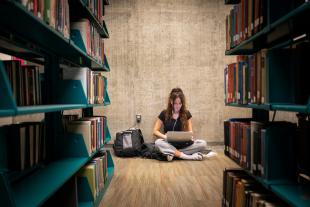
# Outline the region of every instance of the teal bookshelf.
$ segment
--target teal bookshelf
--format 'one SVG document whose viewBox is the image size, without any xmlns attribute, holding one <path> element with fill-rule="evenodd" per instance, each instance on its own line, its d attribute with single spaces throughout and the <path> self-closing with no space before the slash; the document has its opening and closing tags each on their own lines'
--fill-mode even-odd
<svg viewBox="0 0 310 207">
<path fill-rule="evenodd" d="M 226 106 L 235 107 L 248 108 L 265 110 L 276 111 L 285 111 L 292 112 L 309 113 L 310 111 L 309 112 L 309 107 L 308 105 L 304 105 L 286 104 L 246 104 L 228 103 L 230 104 L 226 104 Z"/>
<path fill-rule="evenodd" d="M 251 55 L 263 49 L 268 49 L 268 54 L 266 60 L 266 99 L 264 104 L 249 104 L 227 103 L 225 105 L 231 107 L 252 108 L 252 121 L 269 122 L 269 111 L 281 111 L 292 112 L 300 114 L 310 114 L 310 94 L 302 94 L 308 97 L 306 102 L 302 102 L 296 98 L 299 94 L 298 87 L 299 82 L 296 78 L 294 63 L 291 58 L 292 54 L 290 50 L 294 49 L 299 44 L 304 42 L 309 43 L 309 30 L 310 2 L 306 1 L 297 5 L 295 0 L 285 2 L 277 0 L 265 0 L 266 8 L 265 24 L 263 28 L 247 39 L 244 40 L 230 49 L 225 51 L 225 55 Z M 298 207 L 310 206 L 310 190 L 307 186 L 297 183 L 297 177 L 289 177 L 281 179 L 274 179 L 268 180 L 253 174 L 250 170 L 244 169 L 247 173 L 268 190 L 272 192 L 285 202 L 291 206 Z M 225 1 L 226 4 L 234 4 L 239 3 L 238 1 Z M 235 159 L 230 159 L 239 165 Z M 304 71 L 309 68 L 303 68 Z M 297 172 L 297 162 L 296 165 Z"/>
<path fill-rule="evenodd" d="M 40 170 L 13 186 L 12 185 L 12 189 L 16 204 L 16 206 L 35 206 L 42 205 L 45 200 L 49 197 L 59 188 L 72 176 L 87 162 L 88 158 L 67 158 L 69 159 L 60 160 L 49 164 L 47 167 Z M 53 178 L 53 182 L 48 182 L 46 181 Z M 31 186 L 31 189 L 28 187 Z"/>
<path fill-rule="evenodd" d="M 110 67 L 108 61 L 106 57 L 106 55 L 104 55 L 104 66 L 103 66 L 105 71 L 110 71 Z"/>
<path fill-rule="evenodd" d="M 27 167 L 23 170 L 10 170 L 7 155 L 9 149 L 8 144 L 9 135 L 6 127 L 0 127 L 0 200 L 1 206 L 39 206 L 49 202 L 55 195 L 59 194 L 66 185 L 86 163 L 93 159 L 103 149 L 111 137 L 105 116 L 105 137 L 104 144 L 95 151 L 88 153 L 83 136 L 79 134 L 66 133 L 62 124 L 63 110 L 81 109 L 85 111 L 92 111 L 94 107 L 102 107 L 110 104 L 107 88 L 107 78 L 104 79 L 105 86 L 104 91 L 105 95 L 103 104 L 89 104 L 80 80 L 62 80 L 61 73 L 61 65 L 77 67 L 87 67 L 95 71 L 111 71 L 106 56 L 102 62 L 87 54 L 79 32 L 73 32 L 69 39 L 29 11 L 19 1 L 11 0 L 5 0 L 0 2 L 0 52 L 40 64 L 44 66 L 44 75 L 42 75 L 42 101 L 42 105 L 18 106 L 6 70 L 2 61 L 0 61 L 0 117 L 8 117 L 22 115 L 41 113 L 45 115 L 44 121 L 45 131 L 46 156 L 44 160 L 31 167 Z M 70 14 L 77 14 L 83 18 L 87 18 L 98 32 L 102 38 L 110 38 L 105 22 L 100 22 L 85 5 L 83 1 L 76 1 L 77 7 L 72 5 L 69 0 Z M 108 163 L 108 176 L 104 186 L 95 201 L 89 206 L 99 205 L 111 181 L 114 171 L 114 165 L 110 151 L 107 151 Z M 80 202 L 78 206 L 87 206 L 87 203 Z"/>
<path fill-rule="evenodd" d="M 310 202 L 310 188 L 305 186 L 296 185 L 292 184 L 293 185 L 272 185 L 271 188 L 272 191 L 284 200 L 289 204 L 293 206 L 304 207 L 308 207 Z"/>
<path fill-rule="evenodd" d="M 54 104 L 56 105 L 45 105 L 27 106 L 17 107 L 16 112 L 15 110 L 15 115 L 20 115 L 38 113 L 44 113 L 60 111 L 67 110 L 77 109 L 81 108 L 85 108 L 87 106 L 80 104 L 68 104 L 58 105 Z"/>
<path fill-rule="evenodd" d="M 0 86 L 2 90 L 0 94 L 0 100 L 1 98 L 0 107 L 0 116 L 8 116 L 13 115 L 16 107 L 16 104 L 14 100 L 13 95 L 10 84 L 7 78 L 3 63 L 0 60 Z"/>
<path fill-rule="evenodd" d="M 108 126 L 107 122 L 107 118 L 105 116 L 104 119 L 105 125 L 104 123 L 105 129 L 104 127 L 105 138 L 104 143 L 106 144 L 111 140 L 111 136 Z"/>
<path fill-rule="evenodd" d="M 246 173 L 252 177 L 259 183 L 267 189 L 271 190 L 273 192 L 279 197 L 284 200 L 290 205 L 293 206 L 303 207 L 307 207 L 309 206 L 310 198 L 310 188 L 306 186 L 302 186 L 297 184 L 292 180 L 286 179 L 280 179 L 270 180 L 264 179 L 258 176 L 253 175 L 249 170 L 245 170 Z M 235 164 L 239 165 L 236 161 Z"/>
<path fill-rule="evenodd" d="M 250 108 L 254 109 L 267 110 L 271 110 L 271 105 L 269 104 L 241 104 L 233 103 L 229 103 L 224 105 L 234 107 Z"/>
<path fill-rule="evenodd" d="M 253 175 L 252 172 L 246 169 L 243 169 L 246 173 L 252 177 L 259 183 L 267 189 L 271 189 L 272 186 L 277 185 L 290 185 L 295 184 L 294 181 L 293 181 L 289 179 L 273 179 L 271 180 L 265 179 L 259 176 Z M 240 168 L 242 168 L 239 164 L 239 163 L 232 159 L 230 160 L 234 161 Z"/>
<path fill-rule="evenodd" d="M 103 19 L 103 27 L 106 33 L 106 36 L 109 37 L 109 33 L 105 22 Z"/>
<path fill-rule="evenodd" d="M 272 15 L 271 11 L 268 15 L 268 22 L 266 26 L 261 30 L 257 33 L 241 43 L 233 48 L 225 52 L 225 55 L 240 55 L 251 54 L 257 51 L 262 48 L 271 48 L 280 43 L 276 40 L 283 38 L 276 33 L 284 27 L 288 29 L 281 35 L 287 40 L 289 35 L 292 35 L 292 32 L 289 26 L 293 21 L 297 21 L 299 17 L 303 17 L 304 15 L 309 13 L 310 9 L 310 2 L 306 2 L 284 15 L 272 22 Z M 293 35 L 296 37 L 307 32 L 306 28 L 301 28 L 295 29 L 299 32 Z M 259 47 L 255 47 L 255 45 L 259 45 Z M 293 40 L 288 40 L 291 41 Z"/>
<path fill-rule="evenodd" d="M 309 105 L 302 105 L 286 104 L 273 104 L 271 108 L 271 109 L 277 111 L 275 110 L 282 111 L 296 112 L 303 113 L 310 113 L 309 109 Z"/>
<path fill-rule="evenodd" d="M 104 97 L 104 105 L 106 106 L 111 104 L 111 103 L 108 93 L 107 87 L 108 83 L 107 84 L 107 79 L 108 78 L 104 77 L 104 92 L 105 90 Z"/>
</svg>

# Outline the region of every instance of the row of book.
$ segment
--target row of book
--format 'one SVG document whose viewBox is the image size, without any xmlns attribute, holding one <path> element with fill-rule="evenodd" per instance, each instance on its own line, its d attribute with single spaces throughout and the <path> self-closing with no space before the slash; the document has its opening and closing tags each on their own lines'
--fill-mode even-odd
<svg viewBox="0 0 310 207">
<path fill-rule="evenodd" d="M 104 62 L 104 42 L 103 40 L 96 29 L 90 22 L 88 19 L 82 18 L 84 19 L 80 19 L 77 21 L 71 22 L 71 39 L 76 43 L 74 44 L 79 45 L 87 54 L 91 56 L 99 62 L 102 63 Z M 78 38 L 78 34 L 75 33 L 80 33 L 82 39 Z M 81 46 L 81 42 L 83 46 Z"/>
<path fill-rule="evenodd" d="M 74 118 L 69 118 L 65 116 L 63 118 L 71 121 L 65 121 L 65 128 L 67 132 L 78 134 L 82 135 L 84 140 L 85 145 L 89 156 L 96 151 L 100 149 L 104 145 L 105 137 L 104 128 L 105 118 L 104 116 L 88 117 L 84 117 L 76 119 Z"/>
<path fill-rule="evenodd" d="M 25 169 L 33 167 L 45 161 L 46 155 L 46 147 L 45 130 L 43 122 L 25 122 L 23 123 L 9 125 L 1 127 L 1 131 L 6 134 L 7 140 L 7 157 L 8 169 L 14 171 L 21 171 Z"/>
<path fill-rule="evenodd" d="M 263 104 L 266 102 L 268 102 L 266 72 L 266 59 L 267 51 L 268 50 L 264 49 L 253 55 L 245 56 L 237 56 L 237 63 L 232 63 L 227 65 L 224 70 L 225 80 L 225 103 L 233 103 L 246 104 L 250 103 Z"/>
<path fill-rule="evenodd" d="M 40 18 L 44 21 L 49 25 L 64 35 L 64 37 L 69 38 L 70 36 L 70 20 L 69 7 L 68 0 L 59 0 L 55 1 L 55 0 L 50 1 L 46 0 L 22 0 L 21 2 L 27 9 L 27 10 L 31 12 L 36 16 Z"/>
<path fill-rule="evenodd" d="M 40 18 L 53 28 L 60 32 L 67 39 L 71 38 L 80 48 L 99 62 L 103 64 L 104 60 L 104 45 L 103 40 L 100 36 L 96 29 L 90 22 L 88 19 L 83 19 L 75 20 L 71 22 L 70 17 L 68 0 L 50 1 L 26 0 L 21 2 L 26 8 L 36 16 Z M 95 12 L 97 18 L 101 21 L 103 14 L 103 1 L 89 1 L 89 8 Z M 76 32 L 79 32 L 83 40 L 78 39 Z M 84 44 L 81 47 L 81 41 Z"/>
<path fill-rule="evenodd" d="M 310 43 L 305 42 L 297 44 L 294 48 L 287 49 L 271 50 L 263 49 L 252 55 L 241 55 L 237 56 L 237 62 L 229 64 L 224 68 L 224 85 L 225 103 L 250 104 L 283 103 L 307 104 L 310 94 L 310 84 L 306 77 L 309 77 L 310 73 L 308 69 L 309 59 L 306 54 L 310 47 Z"/>
<path fill-rule="evenodd" d="M 226 50 L 233 48 L 241 42 L 255 34 L 262 29 L 263 29 L 266 24 L 267 19 L 266 16 L 267 7 L 266 6 L 266 1 L 262 0 L 241 0 L 239 4 L 233 6 L 231 10 L 229 15 L 226 16 Z"/>
<path fill-rule="evenodd" d="M 10 84 L 12 89 L 13 95 L 16 101 L 17 106 L 21 106 L 38 105 L 42 104 L 42 77 L 43 73 L 40 73 L 40 68 L 36 65 L 21 65 L 21 61 L 17 60 L 5 60 L 7 61 L 2 61 Z M 92 71 L 88 68 L 72 68 L 63 66 L 63 80 L 77 80 L 81 81 L 83 91 L 88 103 L 91 104 L 104 104 L 105 88 L 105 78 L 102 72 L 96 71 Z"/>
<path fill-rule="evenodd" d="M 224 207 L 288 207 L 289 205 L 285 203 L 273 194 L 265 189 L 258 183 L 254 180 L 241 169 L 225 169 L 223 173 L 223 198 L 222 202 Z"/>
<path fill-rule="evenodd" d="M 82 168 L 80 170 L 77 174 L 78 180 L 85 179 L 87 179 L 90 188 L 91 190 L 95 201 L 100 192 L 103 188 L 107 179 L 108 173 L 108 167 L 107 162 L 108 162 L 106 153 L 104 151 L 100 151 L 93 160 L 89 162 Z"/>
<path fill-rule="evenodd" d="M 18 60 L 8 60 L 3 62 L 4 66 L 11 86 L 14 97 L 18 106 L 38 105 L 42 103 L 41 88 L 41 81 L 39 67 L 35 65 L 21 65 L 21 62 Z"/>
<path fill-rule="evenodd" d="M 66 67 L 64 68 L 63 69 L 63 79 L 66 80 L 80 80 L 82 85 L 83 90 L 89 104 L 100 104 L 104 103 L 104 97 L 105 93 L 104 86 L 104 77 L 102 72 L 96 71 L 92 71 L 88 68 L 72 68 Z"/>
<path fill-rule="evenodd" d="M 301 5 L 306 2 L 303 0 L 298 0 L 281 2 L 281 8 L 279 8 L 279 2 L 275 1 L 257 0 L 240 0 L 240 3 L 234 5 L 230 11 L 229 15 L 226 16 L 226 50 L 232 49 L 234 47 L 238 45 L 243 41 L 249 38 L 254 35 L 258 32 L 262 30 L 267 24 L 267 18 L 270 24 L 272 23 L 280 18 L 283 14 L 287 13 Z"/>
<path fill-rule="evenodd" d="M 99 20 L 100 24 L 103 20 L 104 12 L 104 4 L 103 0 L 86 0 L 84 1 L 89 9 L 96 17 Z"/>
<path fill-rule="evenodd" d="M 235 160 L 239 165 L 248 170 L 255 175 L 260 176 L 265 179 L 269 180 L 276 179 L 288 179 L 293 177 L 296 171 L 295 167 L 296 163 L 295 159 L 296 155 L 295 147 L 296 133 L 296 124 L 282 121 L 280 122 L 270 122 L 266 123 L 251 121 L 248 119 L 231 119 L 224 122 L 225 148 L 225 154 Z"/>
</svg>

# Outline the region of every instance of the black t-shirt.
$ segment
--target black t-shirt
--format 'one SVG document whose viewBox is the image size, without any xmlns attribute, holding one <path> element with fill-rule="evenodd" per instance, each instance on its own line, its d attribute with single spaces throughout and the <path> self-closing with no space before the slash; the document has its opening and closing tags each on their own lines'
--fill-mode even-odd
<svg viewBox="0 0 310 207">
<path fill-rule="evenodd" d="M 176 120 L 172 118 L 170 120 L 166 120 L 165 122 L 165 114 L 166 110 L 164 110 L 159 114 L 158 118 L 163 122 L 164 128 L 164 133 L 168 132 L 169 131 L 182 131 L 181 120 L 180 122 L 180 118 L 179 116 L 177 120 Z M 187 119 L 190 119 L 192 116 L 190 112 L 188 111 L 186 111 Z"/>
</svg>

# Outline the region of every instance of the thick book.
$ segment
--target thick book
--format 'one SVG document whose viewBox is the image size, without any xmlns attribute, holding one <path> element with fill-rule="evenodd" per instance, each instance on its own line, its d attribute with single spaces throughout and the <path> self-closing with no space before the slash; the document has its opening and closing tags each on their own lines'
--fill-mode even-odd
<svg viewBox="0 0 310 207">
<path fill-rule="evenodd" d="M 84 94 L 90 104 L 88 89 L 89 87 L 88 78 L 90 69 L 85 67 L 80 67 L 82 68 L 76 67 L 78 68 L 72 67 L 64 67 L 63 70 L 63 79 L 66 80 L 77 80 L 81 81 L 82 86 Z"/>
<path fill-rule="evenodd" d="M 259 147 L 260 139 L 260 130 L 264 127 L 264 123 L 253 121 L 251 121 L 251 171 L 253 174 L 257 174 L 259 169 L 258 168 L 259 159 L 259 155 L 260 145 Z"/>
<path fill-rule="evenodd" d="M 14 125 L 7 126 L 8 131 L 10 135 L 10 137 L 8 140 L 8 166 L 10 170 L 24 170 L 26 167 L 26 126 L 16 125 L 18 124 Z"/>
<path fill-rule="evenodd" d="M 91 121 L 81 121 L 75 120 L 77 121 L 70 121 L 72 122 L 68 123 L 67 128 L 68 132 L 74 133 L 82 135 L 84 140 L 85 146 L 89 156 L 91 155 L 92 151 L 91 141 L 92 137 Z"/>
<path fill-rule="evenodd" d="M 267 77 L 266 71 L 267 72 L 266 66 L 267 68 L 266 62 L 267 54 L 268 50 L 266 49 L 262 49 L 261 52 L 261 94 L 260 99 L 262 104 L 266 103 L 267 91 L 266 92 L 267 86 L 267 81 L 266 79 Z"/>
<path fill-rule="evenodd" d="M 80 170 L 77 175 L 79 177 L 83 177 L 87 178 L 89 186 L 91 190 L 94 200 L 96 199 L 96 167 L 94 163 L 89 163 Z"/>
</svg>

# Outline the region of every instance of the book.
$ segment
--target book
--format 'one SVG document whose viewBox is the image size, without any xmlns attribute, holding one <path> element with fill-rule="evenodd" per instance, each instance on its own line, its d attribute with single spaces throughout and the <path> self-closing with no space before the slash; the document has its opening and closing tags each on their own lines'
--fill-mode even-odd
<svg viewBox="0 0 310 207">
<path fill-rule="evenodd" d="M 258 167 L 259 161 L 260 147 L 259 142 L 260 144 L 260 131 L 264 126 L 264 124 L 260 122 L 252 121 L 251 122 L 251 172 L 256 175 L 259 171 Z"/>
<path fill-rule="evenodd" d="M 86 67 L 64 67 L 62 71 L 63 71 L 63 79 L 66 80 L 80 80 L 81 82 L 83 91 L 86 97 L 88 98 L 89 96 L 88 87 L 89 89 L 89 81 L 90 69 Z M 90 100 L 89 101 L 90 103 Z"/>
<path fill-rule="evenodd" d="M 92 139 L 91 121 L 85 121 L 75 120 L 68 123 L 67 128 L 68 132 L 79 134 L 83 137 L 85 145 L 85 149 L 86 149 L 89 156 L 91 155 L 92 151 L 91 141 Z"/>
<path fill-rule="evenodd" d="M 87 178 L 89 186 L 91 190 L 94 200 L 96 199 L 96 174 L 95 167 L 96 169 L 95 163 L 90 163 L 85 166 L 78 172 L 77 176 L 82 177 L 83 177 Z"/>
</svg>

